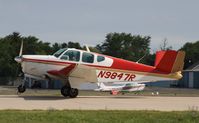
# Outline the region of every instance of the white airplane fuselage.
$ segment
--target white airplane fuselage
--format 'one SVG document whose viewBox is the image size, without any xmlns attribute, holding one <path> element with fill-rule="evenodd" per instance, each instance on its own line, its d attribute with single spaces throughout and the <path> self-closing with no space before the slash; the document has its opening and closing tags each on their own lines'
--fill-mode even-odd
<svg viewBox="0 0 199 123">
<path fill-rule="evenodd" d="M 118 83 L 116 82 L 126 83 L 124 82 L 131 83 L 141 83 L 144 81 L 146 82 L 164 80 L 176 80 L 182 78 L 181 71 L 183 66 L 184 52 L 180 51 L 163 51 L 157 52 L 157 57 L 155 61 L 155 65 L 151 66 L 118 58 L 113 57 L 87 51 L 80 50 L 72 48 L 67 48 L 61 49 L 52 55 L 22 55 L 23 41 L 20 50 L 19 56 L 14 59 L 21 64 L 24 75 L 32 77 L 36 79 L 59 79 L 67 82 L 61 90 L 62 95 L 66 97 L 66 96 L 75 97 L 78 95 L 78 89 L 82 83 L 88 83 L 86 82 L 95 83 L 108 83 L 113 82 Z M 141 85 L 125 86 L 117 89 L 132 91 L 136 89 L 140 89 L 140 90 L 144 89 L 145 85 L 139 84 Z M 25 88 L 23 84 L 18 87 L 19 92 L 24 92 Z"/>
<path fill-rule="evenodd" d="M 53 55 L 23 55 L 23 59 L 21 63 L 22 65 L 22 70 L 25 74 L 34 76 L 39 77 L 44 79 L 47 75 L 48 76 L 52 78 L 59 79 L 60 77 L 48 73 L 48 71 L 52 70 L 56 70 L 58 71 L 71 65 L 72 64 L 76 64 L 76 65 L 73 71 L 72 69 L 70 73 L 71 74 L 71 78 L 76 77 L 80 79 L 84 79 L 86 83 L 87 82 L 140 82 L 147 81 L 170 80 L 174 80 L 177 78 L 172 78 L 172 76 L 179 77 L 177 76 L 181 77 L 182 76 L 178 73 L 171 74 L 170 77 L 158 73 L 154 73 L 135 71 L 121 69 L 115 68 L 113 66 L 114 62 L 114 58 L 101 55 L 104 56 L 104 61 L 100 62 L 97 62 L 97 58 L 98 54 L 94 53 L 91 53 L 94 55 L 94 59 L 93 63 L 86 63 L 82 61 L 82 53 L 86 52 L 87 51 L 78 50 L 80 53 L 80 57 L 79 61 L 72 61 L 61 59 L 61 54 L 60 57 L 56 57 Z M 62 76 L 61 79 L 66 78 L 68 77 L 66 76 Z M 140 64 L 136 63 L 134 63 L 138 65 Z M 93 73 L 89 72 L 91 71 L 95 73 Z"/>
</svg>

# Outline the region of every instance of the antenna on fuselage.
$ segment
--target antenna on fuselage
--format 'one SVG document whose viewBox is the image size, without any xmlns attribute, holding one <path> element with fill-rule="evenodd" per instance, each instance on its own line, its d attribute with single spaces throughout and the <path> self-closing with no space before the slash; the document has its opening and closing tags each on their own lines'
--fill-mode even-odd
<svg viewBox="0 0 199 123">
<path fill-rule="evenodd" d="M 144 56 L 143 56 L 135 63 L 138 63 L 148 54 L 146 53 L 145 52 Z"/>
<path fill-rule="evenodd" d="M 86 51 L 89 52 L 90 52 L 90 50 L 87 44 L 86 47 Z"/>
</svg>

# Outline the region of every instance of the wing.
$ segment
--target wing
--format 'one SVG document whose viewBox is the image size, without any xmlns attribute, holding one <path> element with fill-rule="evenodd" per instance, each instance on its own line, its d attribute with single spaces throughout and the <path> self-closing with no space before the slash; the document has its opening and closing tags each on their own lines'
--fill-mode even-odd
<svg viewBox="0 0 199 123">
<path fill-rule="evenodd" d="M 96 69 L 95 67 L 91 67 L 87 65 L 84 65 L 78 64 L 72 72 L 70 73 L 69 78 L 76 78 L 84 80 L 82 81 L 91 82 L 98 82 L 97 80 Z"/>
</svg>

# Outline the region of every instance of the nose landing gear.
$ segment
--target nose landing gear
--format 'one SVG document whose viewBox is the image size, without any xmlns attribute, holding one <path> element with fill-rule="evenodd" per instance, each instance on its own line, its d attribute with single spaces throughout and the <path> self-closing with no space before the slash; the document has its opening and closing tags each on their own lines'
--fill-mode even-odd
<svg viewBox="0 0 199 123">
<path fill-rule="evenodd" d="M 26 87 L 22 84 L 20 85 L 19 85 L 17 89 L 18 89 L 18 93 L 24 93 L 26 91 Z"/>
</svg>

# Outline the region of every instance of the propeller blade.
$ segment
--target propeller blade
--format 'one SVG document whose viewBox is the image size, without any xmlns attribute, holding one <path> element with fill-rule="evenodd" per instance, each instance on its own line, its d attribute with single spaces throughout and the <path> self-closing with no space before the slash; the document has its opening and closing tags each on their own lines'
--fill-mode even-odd
<svg viewBox="0 0 199 123">
<path fill-rule="evenodd" d="M 22 40 L 20 49 L 19 56 L 22 56 L 23 48 L 23 40 Z"/>
</svg>

